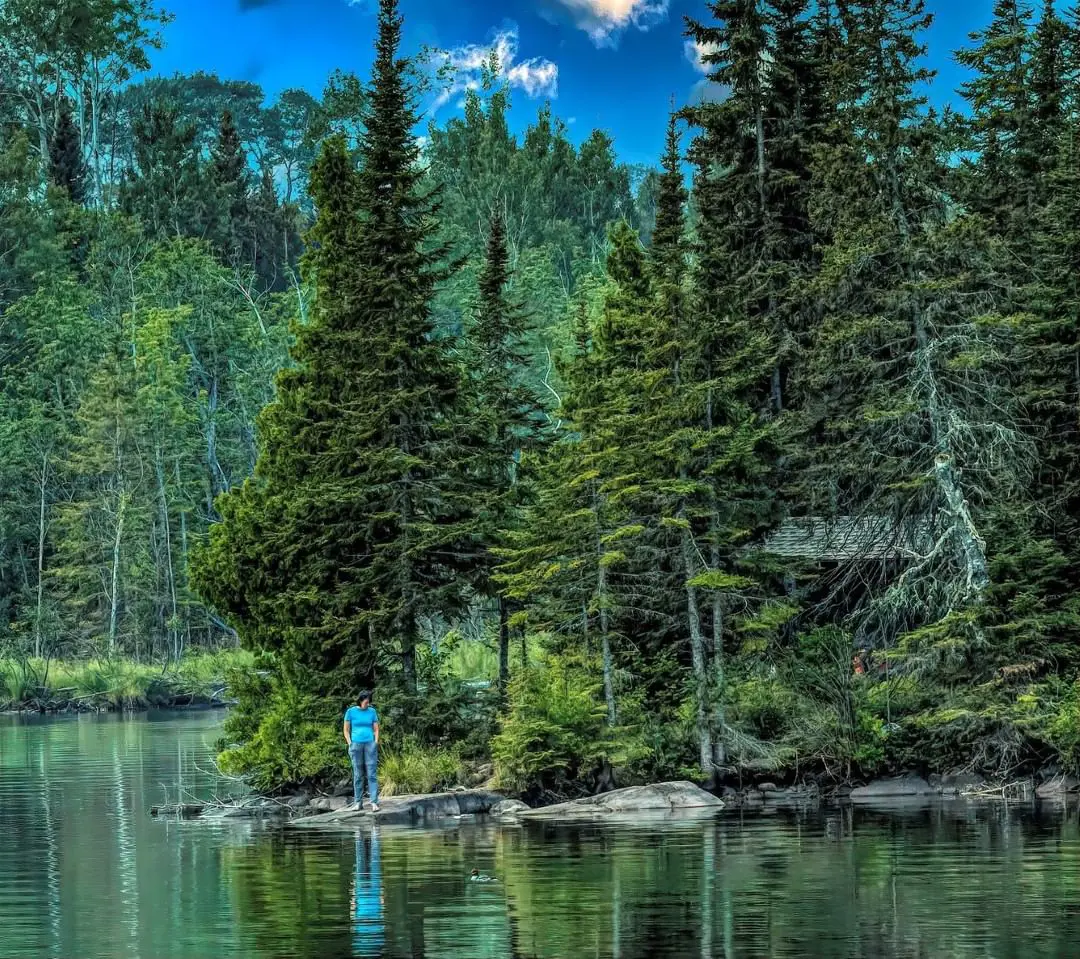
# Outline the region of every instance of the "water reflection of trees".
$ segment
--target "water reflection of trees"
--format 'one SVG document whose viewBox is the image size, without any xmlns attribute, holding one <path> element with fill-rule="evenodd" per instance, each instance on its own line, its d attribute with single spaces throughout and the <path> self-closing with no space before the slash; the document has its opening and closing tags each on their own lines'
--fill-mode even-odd
<svg viewBox="0 0 1080 959">
<path fill-rule="evenodd" d="M 720 820 L 654 828 L 597 828 L 395 830 L 346 837 L 276 839 L 237 849 L 230 877 L 236 892 L 235 913 L 261 954 L 327 955 L 455 957 L 541 959 L 582 955 L 628 959 L 663 956 L 763 959 L 767 957 L 950 957 L 988 959 L 1072 955 L 1080 924 L 1080 847 L 1075 810 L 1046 823 L 993 807 L 896 811 L 850 810 Z M 467 881 L 472 867 L 495 873 L 502 881 L 488 886 Z"/>
<path fill-rule="evenodd" d="M 566 856 L 529 854 L 536 837 L 521 835 L 503 851 L 503 869 L 518 956 L 535 957 L 583 954 L 631 958 L 660 955 L 744 957 L 977 957 L 1072 955 L 1080 928 L 1080 906 L 1064 912 L 1080 891 L 1080 851 L 1075 810 L 1048 827 L 996 807 L 938 808 L 886 814 L 849 810 L 785 818 L 783 828 L 770 819 L 733 820 L 653 834 L 616 830 L 568 833 L 551 829 L 543 839 Z"/>
<path fill-rule="evenodd" d="M 144 810 L 162 789 L 201 788 L 199 767 L 209 748 L 197 726 L 176 743 L 176 732 L 145 724 L 71 721 L 31 730 L 7 728 L 0 748 L 0 954 L 150 956 L 166 958 L 191 955 L 448 957 L 538 959 L 553 957 L 832 957 L 1028 959 L 1075 955 L 1080 937 L 1080 827 L 1076 808 L 1041 811 L 964 804 L 721 816 L 718 820 L 663 826 L 502 828 L 465 822 L 439 830 L 381 829 L 379 833 L 316 833 L 235 821 L 219 824 L 151 821 Z M 473 867 L 500 877 L 491 887 L 467 881 Z"/>
<path fill-rule="evenodd" d="M 353 955 L 352 916 L 352 889 L 355 876 L 351 841 L 346 845 L 340 837 L 295 837 L 286 833 L 251 843 L 225 847 L 222 851 L 225 889 L 229 891 L 239 939 L 248 955 L 313 957 Z"/>
</svg>

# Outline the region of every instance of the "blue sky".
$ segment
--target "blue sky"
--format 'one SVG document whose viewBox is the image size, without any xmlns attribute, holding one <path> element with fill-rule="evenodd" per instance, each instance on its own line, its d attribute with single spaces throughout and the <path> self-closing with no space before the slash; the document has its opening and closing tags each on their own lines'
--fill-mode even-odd
<svg viewBox="0 0 1080 959">
<path fill-rule="evenodd" d="M 620 157 L 629 162 L 654 162 L 662 147 L 666 112 L 672 96 L 681 104 L 691 97 L 702 76 L 686 53 L 682 16 L 706 16 L 703 0 L 402 0 L 406 47 L 410 52 L 424 44 L 450 51 L 466 83 L 480 47 L 500 43 L 513 89 L 515 126 L 524 126 L 544 99 L 551 98 L 557 114 L 570 122 L 575 139 L 597 126 L 613 135 Z M 154 57 L 154 71 L 166 74 L 199 70 L 260 83 L 271 97 L 286 87 L 299 86 L 320 94 L 328 74 L 336 67 L 368 75 L 375 22 L 371 0 L 163 0 L 176 19 L 166 30 L 166 48 Z M 989 19 L 993 0 L 927 0 L 937 19 L 928 37 L 930 63 L 940 72 L 931 95 L 935 103 L 955 102 L 954 89 L 962 77 L 951 53 Z M 452 96 L 442 105 L 430 103 L 440 121 L 453 114 L 460 96 Z"/>
</svg>

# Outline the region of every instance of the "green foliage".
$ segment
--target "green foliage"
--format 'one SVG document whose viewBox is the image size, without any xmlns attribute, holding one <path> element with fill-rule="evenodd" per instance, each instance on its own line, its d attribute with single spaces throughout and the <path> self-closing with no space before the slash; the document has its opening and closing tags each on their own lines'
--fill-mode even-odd
<svg viewBox="0 0 1080 959">
<path fill-rule="evenodd" d="M 282 683 L 261 679 L 233 687 L 240 706 L 226 721 L 219 763 L 225 773 L 245 777 L 256 790 L 268 791 L 290 787 L 337 781 L 345 776 L 350 767 L 341 727 L 342 710 L 333 701 L 300 692 Z"/>
<path fill-rule="evenodd" d="M 252 656 L 241 651 L 228 651 L 193 653 L 178 665 L 163 669 L 159 665 L 141 664 L 122 659 L 80 661 L 26 659 L 22 660 L 0 659 L 0 690 L 7 691 L 0 699 L 15 707 L 51 704 L 61 707 L 75 705 L 90 708 L 124 710 L 183 703 L 194 697 L 210 697 L 229 687 L 229 677 L 245 676 L 252 668 Z"/>
<path fill-rule="evenodd" d="M 379 760 L 380 794 L 388 797 L 398 795 L 420 794 L 446 791 L 456 786 L 465 785 L 465 770 L 460 756 L 455 749 L 425 747 L 415 739 L 409 738 L 401 743 L 381 750 Z"/>
<path fill-rule="evenodd" d="M 1074 681 L 1067 689 L 1052 712 L 1046 727 L 1046 738 L 1064 765 L 1075 774 L 1080 770 L 1080 683 Z"/>
<path fill-rule="evenodd" d="M 560 795 L 572 792 L 598 773 L 605 764 L 620 767 L 640 756 L 641 745 L 628 728 L 621 729 L 608 725 L 602 691 L 603 685 L 595 663 L 577 656 L 550 655 L 534 668 L 516 677 L 511 683 L 509 708 L 492 743 L 497 779 L 503 786 L 521 791 L 534 790 Z"/>
</svg>

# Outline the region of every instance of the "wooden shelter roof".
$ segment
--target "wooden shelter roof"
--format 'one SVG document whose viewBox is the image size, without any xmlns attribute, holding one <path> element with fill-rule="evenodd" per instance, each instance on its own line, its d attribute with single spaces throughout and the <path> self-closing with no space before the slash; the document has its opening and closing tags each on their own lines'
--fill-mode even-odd
<svg viewBox="0 0 1080 959">
<path fill-rule="evenodd" d="M 768 536 L 762 545 L 763 550 L 781 557 L 822 562 L 849 562 L 857 560 L 909 560 L 926 552 L 929 530 L 927 522 L 912 522 L 897 524 L 891 517 L 870 515 L 866 516 L 808 517 L 790 517 Z"/>
</svg>

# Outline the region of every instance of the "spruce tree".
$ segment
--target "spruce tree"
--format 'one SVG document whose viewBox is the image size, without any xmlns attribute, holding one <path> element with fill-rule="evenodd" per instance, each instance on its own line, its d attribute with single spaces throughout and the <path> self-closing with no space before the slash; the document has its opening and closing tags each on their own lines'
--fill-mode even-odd
<svg viewBox="0 0 1080 959">
<path fill-rule="evenodd" d="M 123 211 L 138 218 L 149 235 L 155 238 L 202 237 L 207 233 L 208 204 L 194 125 L 184 122 L 175 106 L 160 101 L 145 106 L 133 125 L 133 164 L 120 187 L 120 205 Z"/>
<path fill-rule="evenodd" d="M 1023 292 L 1029 308 L 1022 316 L 1017 339 L 1017 366 L 1012 372 L 1036 440 L 1038 470 L 1034 496 L 1039 505 L 1034 533 L 1048 538 L 1055 548 L 1053 562 L 1018 564 L 1018 568 L 1030 578 L 1049 565 L 1051 574 L 1039 590 L 1027 585 L 1026 595 L 1040 597 L 1039 606 L 1024 609 L 1026 619 L 1037 613 L 1055 625 L 1043 624 L 1044 634 L 1055 642 L 1055 661 L 1075 662 L 1076 641 L 1080 633 L 1080 614 L 1072 600 L 1080 583 L 1080 527 L 1076 524 L 1080 511 L 1080 375 L 1076 361 L 1080 351 L 1080 152 L 1080 135 L 1074 125 L 1058 139 L 1054 166 L 1047 179 L 1047 201 L 1032 230 L 1032 259 L 1037 267 Z M 1029 542 L 1035 538 L 1025 529 Z"/>
<path fill-rule="evenodd" d="M 475 320 L 469 336 L 469 368 L 472 378 L 472 400 L 475 406 L 474 421 L 480 430 L 481 444 L 476 476 L 483 499 L 483 542 L 491 549 L 505 545 L 506 532 L 520 524 L 520 513 L 526 499 L 517 474 L 522 453 L 537 445 L 544 420 L 540 400 L 524 379 L 529 364 L 525 346 L 530 321 L 522 305 L 511 297 L 511 278 L 503 217 L 498 211 L 491 220 L 484 264 L 479 279 L 479 293 Z M 498 609 L 498 675 L 500 688 L 504 693 L 510 678 L 510 604 L 491 582 L 491 570 L 498 561 L 490 551 L 480 589 L 494 595 Z"/>
<path fill-rule="evenodd" d="M 1002 497 L 1021 497 L 1031 445 L 1020 427 L 1020 409 L 1009 379 L 1008 288 L 998 247 L 979 218 L 956 215 L 941 191 L 947 146 L 917 87 L 926 76 L 920 32 L 930 23 L 920 0 L 869 0 L 845 6 L 847 86 L 838 108 L 841 136 L 819 157 L 818 182 L 828 185 L 828 205 L 817 208 L 830 224 L 831 241 L 811 291 L 825 307 L 807 364 L 807 394 L 817 393 L 808 489 L 814 512 L 855 518 L 868 538 L 917 558 L 874 568 L 872 578 L 856 563 L 841 590 L 861 597 L 847 623 L 865 645 L 900 650 L 903 667 L 950 683 L 965 656 L 1000 663 L 1005 651 L 992 647 L 994 503 Z"/>
<path fill-rule="evenodd" d="M 1047 178 L 1054 168 L 1061 139 L 1065 133 L 1065 123 L 1071 94 L 1076 92 L 1069 87 L 1075 82 L 1075 64 L 1069 61 L 1076 55 L 1071 48 L 1070 28 L 1057 13 L 1054 0 L 1044 0 L 1043 10 L 1034 34 L 1031 71 L 1031 95 L 1033 102 L 1033 141 L 1031 149 L 1037 168 L 1037 202 L 1041 205 L 1045 204 L 1048 194 Z"/>
<path fill-rule="evenodd" d="M 416 651 L 426 617 L 452 613 L 462 603 L 461 577 L 475 561 L 475 528 L 470 525 L 465 455 L 458 449 L 459 374 L 446 341 L 435 336 L 430 308 L 436 285 L 445 274 L 441 250 L 432 244 L 436 201 L 424 188 L 413 131 L 416 119 L 406 60 L 398 59 L 401 25 L 395 0 L 381 0 L 375 56 L 357 172 L 343 136 L 329 138 L 312 172 L 312 193 L 318 213 L 305 266 L 316 286 L 316 305 L 307 325 L 297 328 L 291 367 L 279 376 L 277 398 L 260 420 L 261 451 L 254 479 L 220 499 L 221 516 L 197 572 L 200 589 L 232 621 L 247 644 L 276 653 L 281 678 L 299 690 L 344 696 L 375 680 L 417 691 Z"/>
<path fill-rule="evenodd" d="M 600 316 L 594 321 L 581 300 L 575 317 L 574 346 L 561 371 L 566 391 L 557 414 L 563 430 L 539 460 L 535 499 L 522 528 L 510 535 L 501 577 L 509 597 L 526 606 L 528 622 L 535 628 L 549 629 L 558 637 L 556 649 L 583 649 L 588 656 L 599 655 L 608 724 L 615 725 L 620 720 L 619 697 L 615 675 L 618 661 L 624 656 L 623 631 L 633 629 L 639 635 L 646 615 L 658 607 L 645 596 L 654 587 L 655 569 L 644 558 L 646 522 L 641 491 L 645 472 L 643 434 L 648 422 L 648 328 L 651 287 L 647 264 L 637 236 L 624 221 L 612 227 L 606 265 L 609 279 Z"/>
<path fill-rule="evenodd" d="M 743 320 L 731 321 L 713 299 L 717 282 L 728 283 L 720 272 L 718 251 L 707 246 L 718 209 L 702 209 L 696 268 L 691 271 L 679 142 L 674 117 L 669 126 L 658 200 L 658 219 L 651 255 L 654 296 L 651 309 L 654 350 L 650 353 L 649 400 L 642 415 L 647 481 L 644 485 L 653 521 L 652 547 L 676 573 L 667 584 L 685 629 L 690 657 L 698 759 L 703 774 L 714 782 L 727 764 L 730 734 L 725 707 L 726 685 L 725 644 L 735 632 L 729 615 L 745 624 L 759 608 L 763 590 L 743 556 L 745 543 L 761 535 L 775 518 L 775 498 L 762 480 L 776 472 L 777 452 L 773 428 L 755 407 L 771 360 L 765 337 L 753 338 Z M 705 204 L 712 194 L 699 180 L 698 200 Z"/>
<path fill-rule="evenodd" d="M 1037 155 L 1036 120 L 1032 99 L 1032 39 L 1030 27 L 1033 11 L 1021 0 L 996 0 L 991 23 L 985 29 L 971 34 L 973 46 L 957 52 L 957 61 L 975 72 L 975 77 L 961 86 L 960 92 L 970 105 L 969 133 L 975 157 L 972 170 L 973 180 L 965 198 L 971 208 L 991 218 L 1007 232 L 1022 229 L 1015 219 L 1033 214 L 1037 201 L 1037 174 L 1040 160 Z M 1042 73 L 1053 69 L 1049 63 L 1044 62 Z"/>
<path fill-rule="evenodd" d="M 49 181 L 58 187 L 65 189 L 72 203 L 82 206 L 86 197 L 86 168 L 81 141 L 73 120 L 69 102 L 65 98 L 62 102 L 58 119 L 49 144 Z"/>
<path fill-rule="evenodd" d="M 255 255 L 252 218 L 250 206 L 248 161 L 231 112 L 227 110 L 222 115 L 217 139 L 213 146 L 208 170 L 210 183 L 214 191 L 211 221 L 211 238 L 227 262 L 252 269 Z"/>
</svg>

